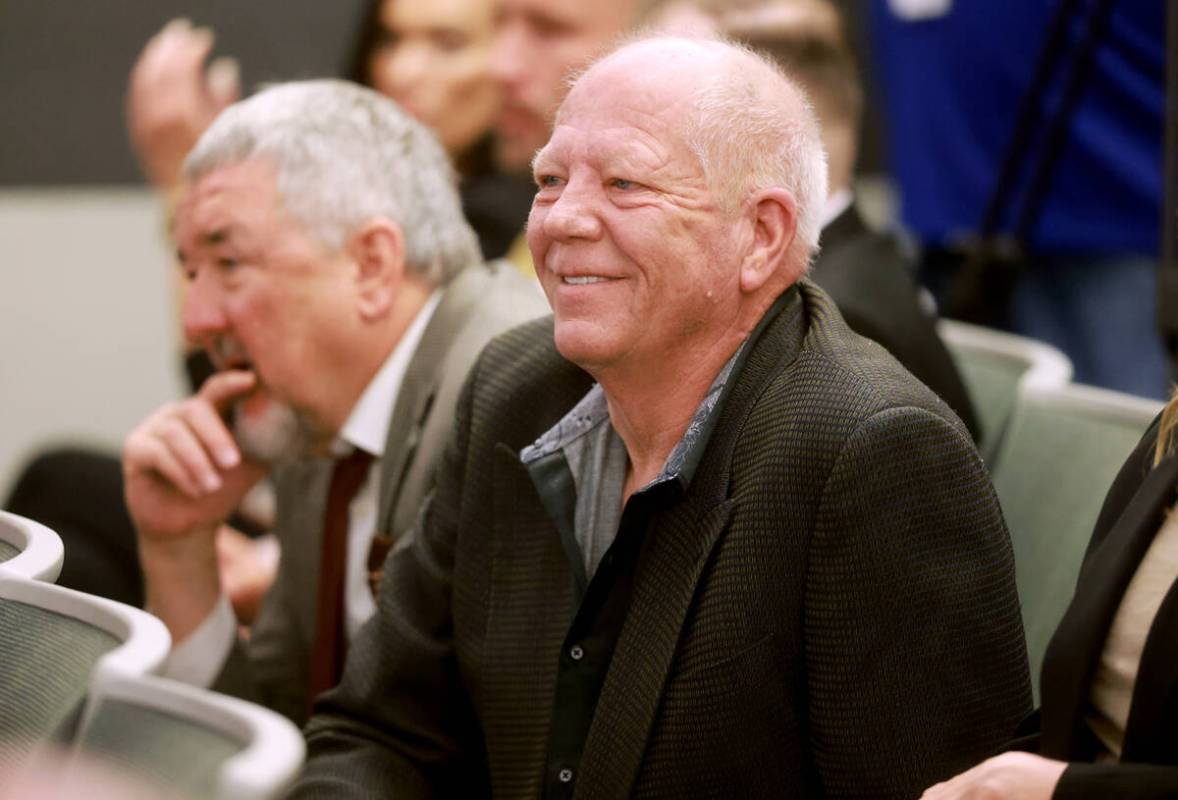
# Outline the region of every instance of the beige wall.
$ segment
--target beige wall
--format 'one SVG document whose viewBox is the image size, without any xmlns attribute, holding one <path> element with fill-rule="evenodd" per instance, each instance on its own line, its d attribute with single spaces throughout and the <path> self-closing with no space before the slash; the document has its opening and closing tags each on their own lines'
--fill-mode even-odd
<svg viewBox="0 0 1178 800">
<path fill-rule="evenodd" d="M 169 248 L 164 238 L 161 207 L 150 191 L 137 189 L 59 189 L 45 190 L 0 189 L 0 503 L 22 462 L 48 444 L 85 443 L 116 449 L 125 433 L 155 406 L 180 394 L 182 385 L 177 359 Z"/>
</svg>

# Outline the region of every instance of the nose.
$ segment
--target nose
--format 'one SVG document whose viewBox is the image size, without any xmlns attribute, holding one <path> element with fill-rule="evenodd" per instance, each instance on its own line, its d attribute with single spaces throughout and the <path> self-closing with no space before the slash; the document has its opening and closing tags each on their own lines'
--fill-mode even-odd
<svg viewBox="0 0 1178 800">
<path fill-rule="evenodd" d="M 588 185 L 589 181 L 570 181 L 561 192 L 560 196 L 548 207 L 543 222 L 544 233 L 553 241 L 564 241 L 576 239 L 594 240 L 600 237 L 602 230 L 602 224 L 596 207 L 599 200 L 600 191 L 596 191 Z"/>
<path fill-rule="evenodd" d="M 427 67 L 429 59 L 428 46 L 420 42 L 414 41 L 404 41 L 397 45 L 390 55 L 390 73 L 395 91 L 403 96 L 394 98 L 403 103 L 404 93 L 412 89 L 421 82 L 428 71 Z"/>
<path fill-rule="evenodd" d="M 227 323 L 221 301 L 221 291 L 217 280 L 207 270 L 198 269 L 185 288 L 181 314 L 184 333 L 189 343 L 201 346 L 207 346 L 211 338 L 226 331 Z"/>
<path fill-rule="evenodd" d="M 513 18 L 508 18 L 498 22 L 488 63 L 488 69 L 495 81 L 506 89 L 519 82 L 525 71 L 528 42 L 524 21 Z"/>
</svg>

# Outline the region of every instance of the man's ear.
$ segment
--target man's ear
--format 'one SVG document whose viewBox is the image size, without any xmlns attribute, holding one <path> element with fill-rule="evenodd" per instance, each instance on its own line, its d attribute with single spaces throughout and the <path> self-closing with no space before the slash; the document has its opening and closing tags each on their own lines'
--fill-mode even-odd
<svg viewBox="0 0 1178 800">
<path fill-rule="evenodd" d="M 347 253 L 355 265 L 354 277 L 360 312 L 366 318 L 375 318 L 388 313 L 391 308 L 398 289 L 405 275 L 404 239 L 400 228 L 396 223 L 384 218 L 375 218 L 365 223 L 350 236 L 346 247 Z"/>
<path fill-rule="evenodd" d="M 797 214 L 795 201 L 788 191 L 780 188 L 772 188 L 757 192 L 750 197 L 746 209 L 751 218 L 753 233 L 751 245 L 743 260 L 740 271 L 740 284 L 742 292 L 749 293 L 757 291 L 777 272 L 785 260 L 795 237 Z"/>
</svg>

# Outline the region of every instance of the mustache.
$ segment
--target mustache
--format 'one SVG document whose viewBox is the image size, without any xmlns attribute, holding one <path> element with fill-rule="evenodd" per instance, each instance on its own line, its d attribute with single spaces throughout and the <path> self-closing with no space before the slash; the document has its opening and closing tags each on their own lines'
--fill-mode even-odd
<svg viewBox="0 0 1178 800">
<path fill-rule="evenodd" d="M 234 338 L 222 335 L 214 337 L 206 346 L 206 350 L 216 369 L 221 370 L 240 368 L 252 368 L 253 362 L 244 346 Z"/>
</svg>

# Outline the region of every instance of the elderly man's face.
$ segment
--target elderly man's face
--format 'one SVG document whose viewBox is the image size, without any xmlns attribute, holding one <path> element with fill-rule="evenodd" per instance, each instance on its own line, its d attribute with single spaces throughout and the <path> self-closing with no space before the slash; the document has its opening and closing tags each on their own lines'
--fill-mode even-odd
<svg viewBox="0 0 1178 800">
<path fill-rule="evenodd" d="M 181 266 L 189 278 L 182 313 L 186 337 L 207 350 L 218 369 L 248 369 L 258 374 L 257 388 L 236 403 L 234 425 L 240 443 L 248 455 L 264 460 L 295 456 L 320 445 L 334 433 L 327 410 L 332 408 L 332 370 L 345 346 L 341 340 L 348 330 L 351 289 L 346 263 L 312 238 L 282 210 L 273 167 L 262 161 L 255 160 L 214 170 L 191 186 L 177 208 L 175 232 Z"/>
<path fill-rule="evenodd" d="M 566 75 L 596 56 L 632 24 L 639 0 L 497 0 L 496 36 L 490 69 L 504 91 L 503 105 L 496 123 L 501 161 L 507 169 L 525 169 L 535 152 L 547 141 L 553 116 L 564 95 Z"/>
<path fill-rule="evenodd" d="M 736 319 L 740 298 L 736 237 L 741 229 L 708 185 L 702 166 L 681 135 L 688 122 L 688 91 L 669 74 L 675 69 L 627 63 L 600 66 L 582 80 L 565 103 L 550 142 L 538 156 L 533 169 L 539 188 L 528 224 L 528 239 L 539 277 L 554 311 L 556 344 L 565 357 L 589 369 L 656 364 L 667 355 L 705 346 Z"/>
</svg>

